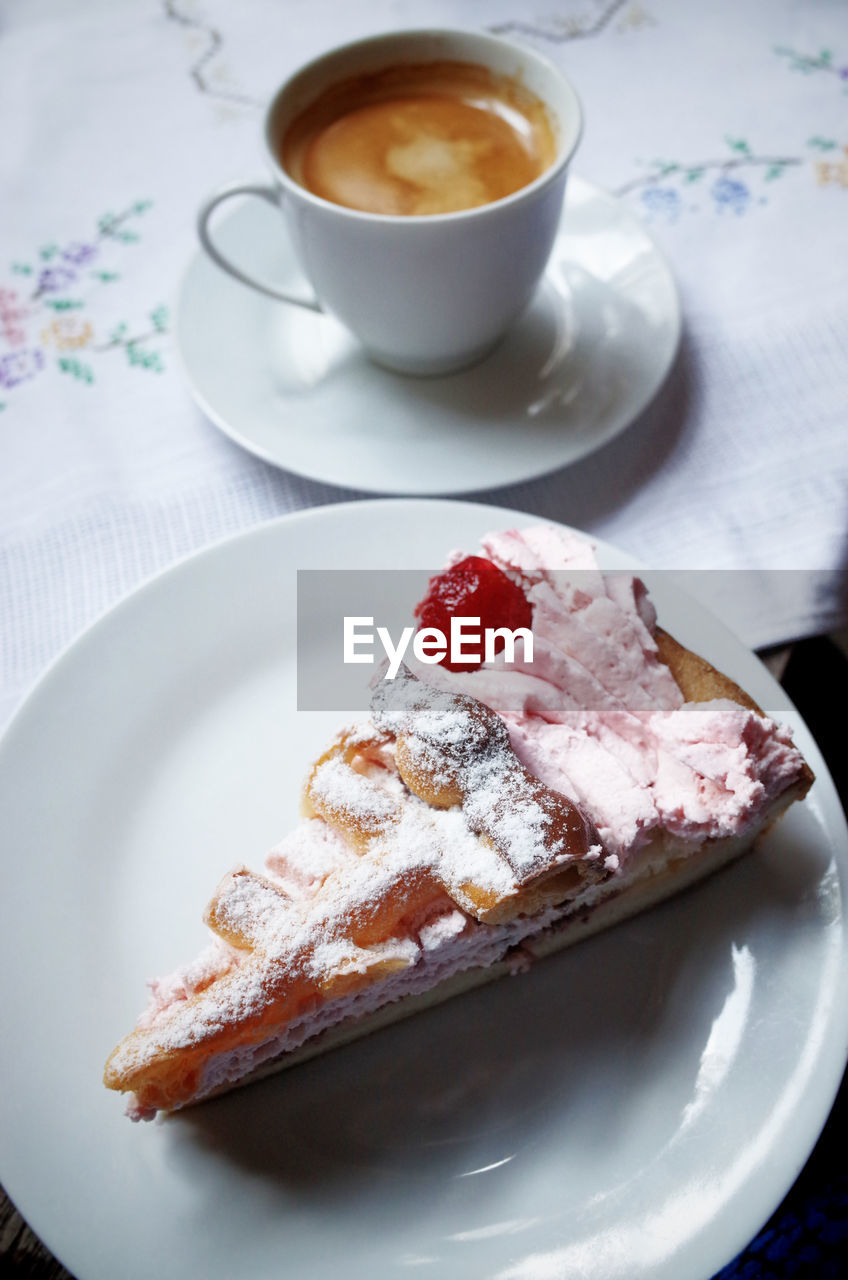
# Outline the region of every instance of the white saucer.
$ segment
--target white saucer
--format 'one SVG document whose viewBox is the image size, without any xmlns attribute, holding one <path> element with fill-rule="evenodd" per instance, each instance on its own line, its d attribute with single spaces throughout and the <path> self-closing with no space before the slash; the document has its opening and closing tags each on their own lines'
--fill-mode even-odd
<svg viewBox="0 0 848 1280">
<path fill-rule="evenodd" d="M 490 357 L 468 371 L 439 378 L 410 378 L 378 368 L 336 320 L 271 300 L 231 279 L 198 250 L 185 276 L 177 307 L 176 340 L 191 390 L 204 413 L 235 442 L 270 463 L 321 481 L 377 493 L 444 494 L 481 490 L 529 479 L 576 461 L 622 432 L 649 402 L 665 378 L 680 339 L 680 312 L 673 275 L 646 230 L 624 205 L 587 182 L 570 177 L 563 222 L 544 281 L 528 311 Z M 216 231 L 221 247 L 250 272 L 281 285 L 299 278 L 280 216 L 262 201 L 246 200 Z"/>
</svg>

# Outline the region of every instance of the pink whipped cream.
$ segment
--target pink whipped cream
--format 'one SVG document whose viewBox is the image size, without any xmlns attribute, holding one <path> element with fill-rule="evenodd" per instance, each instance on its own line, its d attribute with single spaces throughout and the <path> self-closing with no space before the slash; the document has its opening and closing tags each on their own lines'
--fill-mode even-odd
<svg viewBox="0 0 848 1280">
<path fill-rule="evenodd" d="M 803 762 L 786 731 L 767 718 L 726 699 L 687 704 L 668 669 L 659 661 L 655 636 L 656 615 L 643 583 L 631 574 L 603 575 L 588 541 L 548 525 L 523 530 L 489 534 L 482 540 L 481 552 L 522 587 L 533 609 L 534 661 L 526 662 L 518 645 L 517 660 L 508 666 L 501 657 L 471 673 L 452 672 L 441 666 L 412 665 L 416 675 L 451 691 L 468 693 L 489 705 L 507 722 L 515 754 L 542 781 L 576 801 L 592 819 L 609 852 L 621 861 L 661 830 L 686 839 L 720 838 L 742 833 L 757 820 L 772 799 L 802 776 Z"/>
</svg>

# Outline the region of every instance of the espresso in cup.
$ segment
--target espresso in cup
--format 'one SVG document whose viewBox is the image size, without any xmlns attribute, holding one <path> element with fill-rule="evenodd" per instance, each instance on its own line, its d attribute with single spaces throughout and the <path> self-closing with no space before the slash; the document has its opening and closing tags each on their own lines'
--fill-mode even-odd
<svg viewBox="0 0 848 1280">
<path fill-rule="evenodd" d="M 398 65 L 347 78 L 331 86 L 294 119 L 279 141 L 279 158 L 286 172 L 306 190 L 335 204 L 373 214 L 411 216 L 442 214 L 475 208 L 497 201 L 534 182 L 557 158 L 557 141 L 545 103 L 517 80 L 497 75 L 483 66 L 466 62 L 439 61 L 430 63 Z"/>
</svg>

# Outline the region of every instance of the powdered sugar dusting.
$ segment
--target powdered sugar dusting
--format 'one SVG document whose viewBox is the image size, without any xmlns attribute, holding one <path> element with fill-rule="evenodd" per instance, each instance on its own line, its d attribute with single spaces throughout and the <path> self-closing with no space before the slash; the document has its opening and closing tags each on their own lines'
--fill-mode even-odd
<svg viewBox="0 0 848 1280">
<path fill-rule="evenodd" d="M 282 923 L 293 915 L 288 909 L 290 900 L 282 888 L 265 878 L 258 876 L 245 867 L 234 870 L 221 882 L 207 915 L 207 922 L 235 946 L 251 949 L 261 946 L 266 938 L 280 929 Z"/>
<path fill-rule="evenodd" d="M 435 794 L 446 790 L 449 804 L 460 795 L 464 818 L 472 832 L 483 835 L 505 860 L 520 886 L 567 860 L 584 858 L 596 843 L 594 833 L 576 808 L 561 795 L 550 792 L 519 765 L 503 722 L 476 701 L 418 681 L 405 671 L 392 681 L 382 680 L 372 697 L 372 713 L 376 726 L 397 735 L 399 766 L 408 786 L 432 802 L 440 803 Z"/>
<path fill-rule="evenodd" d="M 357 855 L 338 830 L 320 819 L 310 819 L 298 824 L 284 839 L 272 849 L 266 860 L 266 869 L 270 876 L 291 898 L 312 897 L 333 871 L 342 871 Z"/>
<path fill-rule="evenodd" d="M 335 757 L 318 764 L 310 783 L 310 792 L 314 801 L 324 803 L 328 808 L 341 817 L 353 821 L 366 830 L 377 829 L 398 817 L 398 802 L 381 786 L 364 776 L 353 771 L 343 759 Z"/>
<path fill-rule="evenodd" d="M 152 980 L 149 984 L 150 996 L 148 1006 L 137 1022 L 140 1028 L 150 1027 L 161 1012 L 178 1003 L 187 1000 L 240 963 L 244 954 L 237 951 L 217 936 L 207 946 L 191 963 L 166 976 Z"/>
</svg>

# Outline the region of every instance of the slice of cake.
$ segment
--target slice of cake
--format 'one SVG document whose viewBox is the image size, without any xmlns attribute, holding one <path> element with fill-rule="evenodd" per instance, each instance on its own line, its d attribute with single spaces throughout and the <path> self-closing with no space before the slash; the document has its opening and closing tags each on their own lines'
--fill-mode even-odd
<svg viewBox="0 0 848 1280">
<path fill-rule="evenodd" d="M 414 661 L 376 686 L 368 721 L 346 728 L 312 767 L 303 789 L 303 821 L 268 855 L 262 874 L 239 866 L 221 881 L 205 915 L 213 940 L 193 964 L 151 984 L 150 1006 L 106 1063 L 106 1086 L 130 1094 L 128 1113 L 136 1120 L 181 1107 L 304 1059 L 541 957 L 662 900 L 735 858 L 812 783 L 812 774 L 785 731 L 766 717 L 737 685 L 658 628 L 653 607 L 639 578 L 600 573 L 588 543 L 561 531 L 547 527 L 487 536 L 478 557 L 454 556 L 416 611 L 423 628 L 471 615 L 493 628 L 531 625 L 533 643 L 495 652 L 487 663 Z"/>
</svg>

